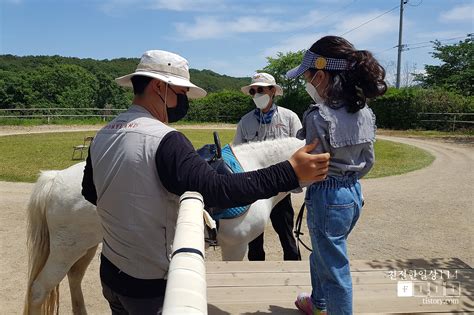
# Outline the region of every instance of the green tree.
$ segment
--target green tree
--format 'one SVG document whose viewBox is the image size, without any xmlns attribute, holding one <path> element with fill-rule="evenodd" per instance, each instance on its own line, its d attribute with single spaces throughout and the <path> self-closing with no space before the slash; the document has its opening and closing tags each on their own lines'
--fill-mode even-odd
<svg viewBox="0 0 474 315">
<path fill-rule="evenodd" d="M 94 107 L 99 108 L 113 107 L 114 108 L 125 108 L 129 106 L 131 102 L 132 98 L 132 93 L 131 89 L 125 89 L 121 87 L 115 82 L 113 77 L 103 72 L 97 72 L 96 77 L 98 82 L 97 89 L 97 93 L 95 105 Z"/>
<path fill-rule="evenodd" d="M 29 107 L 32 102 L 34 98 L 34 94 L 30 84 L 28 80 L 29 75 L 25 72 L 21 72 L 19 73 L 11 71 L 5 71 L 0 69 L 0 108 L 4 109 L 17 108 L 24 108 Z"/>
<path fill-rule="evenodd" d="M 261 71 L 266 72 L 274 76 L 276 81 L 283 89 L 283 96 L 277 100 L 277 104 L 295 111 L 301 118 L 303 113 L 311 102 L 311 98 L 307 94 L 305 90 L 305 80 L 301 77 L 294 79 L 288 79 L 286 76 L 287 71 L 299 65 L 303 59 L 304 51 L 301 50 L 297 52 L 289 52 L 285 54 L 278 52 L 276 58 L 271 57 L 267 57 L 268 64 Z"/>
<path fill-rule="evenodd" d="M 247 85 L 251 78 L 236 78 L 225 75 L 219 74 L 207 69 L 201 70 L 190 69 L 190 76 L 193 83 L 203 88 L 209 93 L 216 92 L 224 90 L 233 90 L 240 91 L 241 86 Z"/>
<path fill-rule="evenodd" d="M 49 107 L 73 107 L 124 108 L 128 107 L 133 96 L 132 90 L 119 87 L 114 80 L 114 78 L 133 72 L 140 61 L 136 58 L 121 58 L 109 60 L 96 60 L 88 58 L 84 59 L 72 57 L 52 56 L 26 56 L 22 57 L 11 55 L 0 55 L 0 108 Z M 190 69 L 192 81 L 209 92 L 217 92 L 227 90 L 232 90 L 240 92 L 240 88 L 249 82 L 251 78 L 236 78 L 219 74 L 209 70 L 200 70 Z M 84 99 L 79 99 L 82 94 Z"/>
<path fill-rule="evenodd" d="M 94 75 L 82 67 L 74 65 L 57 64 L 50 67 L 46 66 L 42 67 L 35 71 L 31 77 L 31 83 L 35 96 L 35 102 L 34 106 L 43 107 L 89 108 L 94 107 L 98 82 Z"/>
<path fill-rule="evenodd" d="M 472 37 L 453 45 L 443 45 L 438 41 L 433 42 L 435 51 L 432 54 L 434 58 L 441 60 L 441 65 L 425 65 L 425 74 L 418 75 L 415 79 L 421 83 L 423 87 L 439 87 L 465 95 L 473 95 L 474 81 L 474 45 Z"/>
<path fill-rule="evenodd" d="M 205 98 L 192 100 L 186 119 L 192 121 L 215 122 L 224 122 L 235 123 L 239 121 L 241 117 L 251 110 L 255 108 L 252 99 L 248 96 L 239 91 L 231 90 L 225 90 L 218 92 L 209 94 Z"/>
<path fill-rule="evenodd" d="M 281 85 L 284 90 L 284 93 L 291 94 L 298 91 L 304 90 L 304 84 L 301 79 L 291 80 L 286 77 L 286 72 L 291 69 L 299 65 L 302 61 L 304 52 L 301 50 L 297 52 L 289 52 L 285 54 L 278 52 L 276 58 L 271 57 L 267 57 L 268 65 L 261 70 L 270 74 L 275 77 L 275 79 L 279 85 Z"/>
</svg>

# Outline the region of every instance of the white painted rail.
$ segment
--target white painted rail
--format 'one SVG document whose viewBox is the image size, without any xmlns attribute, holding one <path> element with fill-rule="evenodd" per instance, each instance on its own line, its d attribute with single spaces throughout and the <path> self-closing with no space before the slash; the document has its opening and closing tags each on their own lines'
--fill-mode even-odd
<svg viewBox="0 0 474 315">
<path fill-rule="evenodd" d="M 180 199 L 180 205 L 175 236 L 173 244 L 173 252 L 170 264 L 163 310 L 163 315 L 198 314 L 207 314 L 206 272 L 204 258 L 205 251 L 204 236 L 204 226 L 203 213 L 204 207 L 203 198 L 198 192 L 185 192 Z"/>
</svg>

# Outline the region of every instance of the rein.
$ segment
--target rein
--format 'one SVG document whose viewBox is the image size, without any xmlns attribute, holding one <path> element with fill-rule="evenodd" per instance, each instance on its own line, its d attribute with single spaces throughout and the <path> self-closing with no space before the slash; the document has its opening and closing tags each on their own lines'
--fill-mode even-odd
<svg viewBox="0 0 474 315">
<path fill-rule="evenodd" d="M 303 242 L 300 238 L 301 235 L 305 235 L 301 231 L 302 220 L 304 212 L 305 205 L 304 201 L 299 211 L 295 224 L 295 228 L 294 232 L 296 239 L 296 244 L 298 253 L 298 257 L 300 261 L 301 259 L 301 254 L 299 244 L 300 242 L 308 251 L 312 252 L 312 249 Z"/>
</svg>

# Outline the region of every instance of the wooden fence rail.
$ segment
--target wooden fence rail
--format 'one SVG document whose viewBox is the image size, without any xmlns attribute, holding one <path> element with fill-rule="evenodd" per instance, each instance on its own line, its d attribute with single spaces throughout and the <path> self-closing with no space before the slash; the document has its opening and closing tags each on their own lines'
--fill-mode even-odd
<svg viewBox="0 0 474 315">
<path fill-rule="evenodd" d="M 420 122 L 433 123 L 441 123 L 452 124 L 452 131 L 456 131 L 456 124 L 465 124 L 467 125 L 474 124 L 474 120 L 465 120 L 471 118 L 469 117 L 474 117 L 474 113 L 419 113 L 418 116 L 420 118 L 431 118 L 429 119 L 420 119 Z"/>
</svg>

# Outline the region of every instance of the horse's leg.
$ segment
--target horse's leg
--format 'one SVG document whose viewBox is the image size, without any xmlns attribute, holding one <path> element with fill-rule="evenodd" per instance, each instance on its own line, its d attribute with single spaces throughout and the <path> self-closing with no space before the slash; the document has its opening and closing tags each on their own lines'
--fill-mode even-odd
<svg viewBox="0 0 474 315">
<path fill-rule="evenodd" d="M 220 246 L 221 246 L 222 258 L 223 261 L 241 261 L 244 259 L 247 249 L 247 243 L 243 243 L 228 245 L 230 244 L 221 243 Z"/>
<path fill-rule="evenodd" d="M 86 270 L 94 256 L 98 245 L 96 245 L 88 250 L 85 255 L 80 258 L 71 268 L 67 273 L 70 290 L 73 314 L 87 314 L 82 291 L 81 286 L 82 280 L 84 276 Z"/>
<path fill-rule="evenodd" d="M 42 309 L 45 310 L 45 314 L 53 314 L 59 305 L 59 298 L 58 294 L 59 290 L 59 284 L 66 275 L 71 267 L 78 259 L 84 255 L 84 251 L 78 252 L 72 252 L 71 248 L 50 246 L 50 254 L 43 268 L 33 283 L 31 289 L 31 293 L 30 297 L 31 301 L 31 314 L 40 314 Z"/>
</svg>

